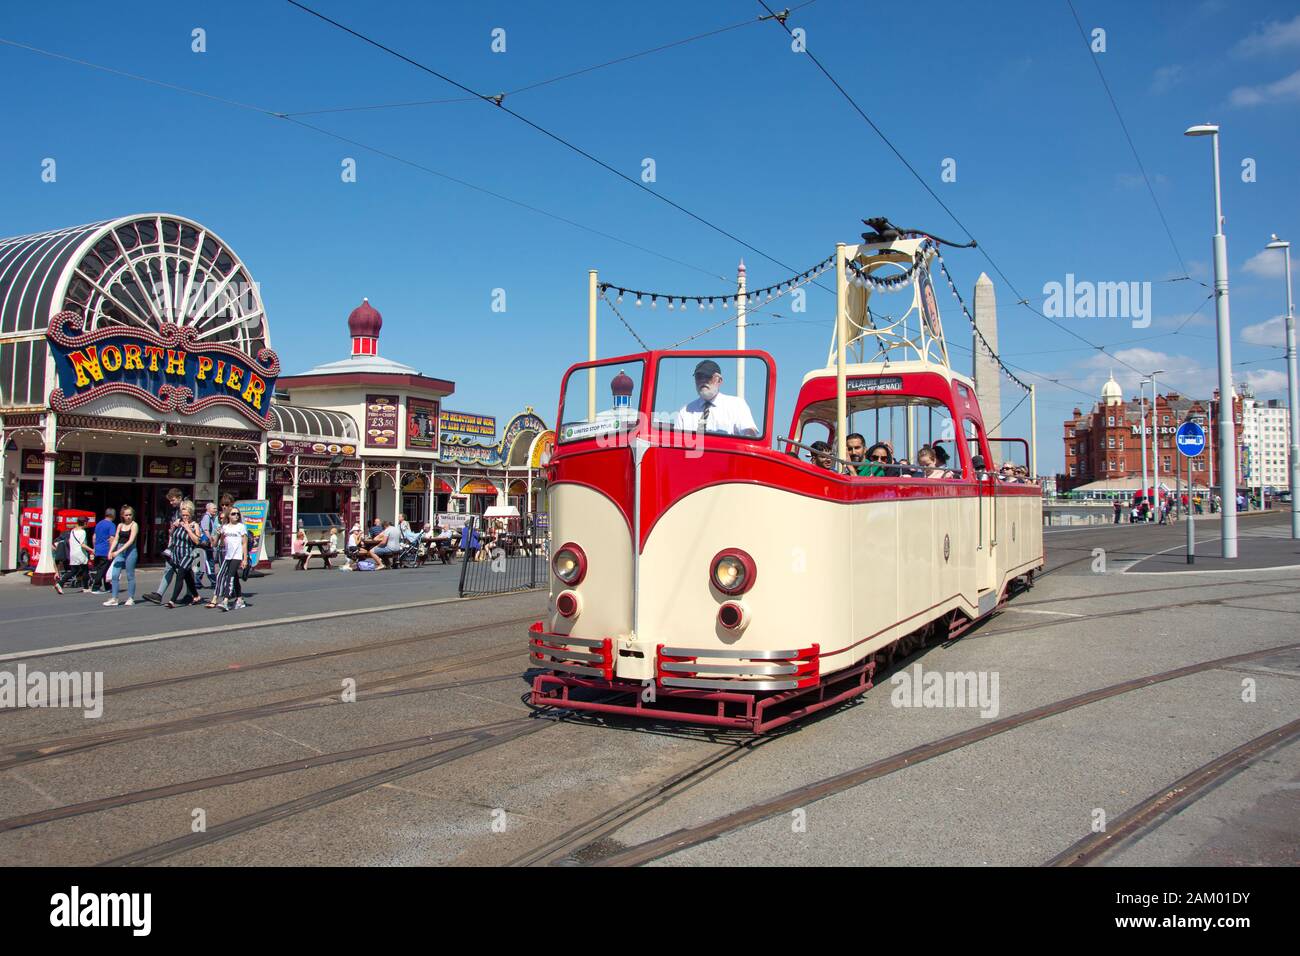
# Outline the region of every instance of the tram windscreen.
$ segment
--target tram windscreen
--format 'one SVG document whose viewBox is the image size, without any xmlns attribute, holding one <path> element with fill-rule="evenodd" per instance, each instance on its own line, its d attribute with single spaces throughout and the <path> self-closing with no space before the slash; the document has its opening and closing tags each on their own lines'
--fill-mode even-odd
<svg viewBox="0 0 1300 956">
<path fill-rule="evenodd" d="M 697 355 L 686 357 L 666 357 L 660 360 L 657 369 L 652 422 L 656 428 L 753 438 L 767 434 L 766 412 L 770 372 L 766 361 L 752 356 L 720 355 L 715 358 Z"/>
<path fill-rule="evenodd" d="M 618 434 L 633 428 L 637 422 L 645 363 L 639 359 L 612 363 L 574 371 L 567 380 L 557 437 L 561 443 Z M 594 380 L 594 401 L 590 391 Z"/>
</svg>

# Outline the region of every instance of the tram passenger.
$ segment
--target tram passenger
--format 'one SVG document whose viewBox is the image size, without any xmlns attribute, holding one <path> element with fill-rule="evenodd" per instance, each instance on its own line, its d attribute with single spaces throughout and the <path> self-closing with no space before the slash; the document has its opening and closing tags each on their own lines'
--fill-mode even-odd
<svg viewBox="0 0 1300 956">
<path fill-rule="evenodd" d="M 680 431 L 702 431 L 747 437 L 757 437 L 759 433 L 748 404 L 742 397 L 722 394 L 723 378 L 719 364 L 709 358 L 698 363 L 694 372 L 695 387 L 699 397 L 689 402 L 675 413 L 674 428 Z"/>
<path fill-rule="evenodd" d="M 933 447 L 927 445 L 921 448 L 917 453 L 918 463 L 923 471 L 924 478 L 932 479 L 950 479 L 954 477 L 951 471 L 939 467 L 936 451 Z"/>
<path fill-rule="evenodd" d="M 949 456 L 947 452 L 941 444 L 936 444 L 931 446 L 935 456 L 937 468 L 948 469 Z"/>
<path fill-rule="evenodd" d="M 840 473 L 828 442 L 818 440 L 813 442 L 809 447 L 811 451 L 812 463 L 819 467 L 829 471 Z"/>
<path fill-rule="evenodd" d="M 849 461 L 853 463 L 854 467 L 865 462 L 866 456 L 866 446 L 865 437 L 859 433 L 850 433 L 846 439 L 846 448 Z"/>
<path fill-rule="evenodd" d="M 883 442 L 878 442 L 867 449 L 864 462 L 856 467 L 859 476 L 868 477 L 884 477 L 891 473 L 889 467 L 892 463 L 892 454 L 888 445 Z"/>
</svg>

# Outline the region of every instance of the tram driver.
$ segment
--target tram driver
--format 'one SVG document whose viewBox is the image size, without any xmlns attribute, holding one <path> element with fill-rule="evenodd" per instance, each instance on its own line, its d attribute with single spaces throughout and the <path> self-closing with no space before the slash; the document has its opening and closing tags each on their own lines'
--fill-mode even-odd
<svg viewBox="0 0 1300 956">
<path fill-rule="evenodd" d="M 701 431 L 746 437 L 757 437 L 759 433 L 748 404 L 742 397 L 722 394 L 723 377 L 717 361 L 706 359 L 698 363 L 694 372 L 694 380 L 698 398 L 689 402 L 676 412 L 674 426 L 679 431 Z"/>
</svg>

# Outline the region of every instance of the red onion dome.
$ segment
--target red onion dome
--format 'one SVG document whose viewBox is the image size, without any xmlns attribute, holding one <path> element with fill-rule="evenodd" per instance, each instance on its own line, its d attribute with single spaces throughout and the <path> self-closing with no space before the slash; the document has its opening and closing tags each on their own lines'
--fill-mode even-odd
<svg viewBox="0 0 1300 956">
<path fill-rule="evenodd" d="M 367 299 L 363 299 L 362 304 L 352 311 L 348 318 L 349 329 L 351 337 L 361 337 L 378 338 L 382 325 L 382 315 L 370 305 Z"/>
<path fill-rule="evenodd" d="M 619 374 L 611 381 L 611 391 L 614 396 L 631 396 L 634 390 L 635 386 L 634 380 L 623 371 L 621 369 Z"/>
</svg>

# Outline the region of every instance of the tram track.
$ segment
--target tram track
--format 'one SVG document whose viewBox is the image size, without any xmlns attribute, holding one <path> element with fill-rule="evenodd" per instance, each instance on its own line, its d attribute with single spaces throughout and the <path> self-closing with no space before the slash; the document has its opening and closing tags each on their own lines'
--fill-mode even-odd
<svg viewBox="0 0 1300 956">
<path fill-rule="evenodd" d="M 572 859 L 571 852 L 591 845 L 602 836 L 620 829 L 646 813 L 661 806 L 705 780 L 734 765 L 762 746 L 780 738 L 769 736 L 734 744 L 726 744 L 722 750 L 711 752 L 701 759 L 576 825 L 554 838 L 510 860 L 506 865 L 513 867 L 541 866 L 566 863 L 581 864 L 580 860 Z"/>
<path fill-rule="evenodd" d="M 536 620 L 536 614 L 516 618 L 470 625 L 424 634 L 357 645 L 344 646 L 264 661 L 255 661 L 245 664 L 232 664 L 218 668 L 104 688 L 104 697 L 139 691 L 175 686 L 195 681 L 243 674 L 302 663 L 308 663 L 357 654 L 362 654 L 467 635 L 494 628 L 528 624 Z M 0 709 L 0 715 L 18 713 L 17 709 Z"/>
<path fill-rule="evenodd" d="M 0 819 L 0 833 L 195 792 L 228 786 L 279 775 L 343 763 L 349 761 L 422 747 L 505 728 L 517 723 L 520 718 L 510 718 L 496 721 L 346 750 L 321 754 L 155 787 L 131 791 Z M 461 683 L 467 685 L 507 678 L 479 678 Z"/>
<path fill-rule="evenodd" d="M 1226 581 L 1218 583 L 1201 583 L 1163 586 L 1120 591 L 1101 592 L 1085 594 L 1072 597 L 1064 596 L 1028 601 L 1013 599 L 1013 603 L 1008 603 L 1003 610 L 1053 604 L 1087 601 L 1116 597 L 1135 596 L 1174 591 L 1196 590 L 1201 591 L 1212 588 L 1237 587 L 1269 587 L 1290 581 L 1300 584 L 1300 577 L 1292 579 L 1281 578 L 1255 583 L 1243 581 Z M 1245 594 L 1238 597 L 1247 598 L 1255 595 Z"/>
<path fill-rule="evenodd" d="M 269 716 L 345 704 L 338 690 L 326 692 L 319 691 L 257 705 L 214 712 L 96 733 L 9 744 L 0 748 L 0 771 L 11 770 L 56 757 L 86 752 L 110 745 L 145 739 L 154 739 L 223 724 L 237 723 Z M 420 693 L 427 693 L 501 680 L 518 679 L 522 672 L 488 678 L 472 678 L 465 682 L 409 688 L 394 686 L 452 671 L 523 657 L 527 653 L 516 641 L 498 646 L 493 652 L 380 677 L 372 688 L 358 692 L 354 704 Z"/>
<path fill-rule="evenodd" d="M 1095 703 L 1184 677 L 1262 658 L 1300 648 L 1299 642 L 1204 661 L 1102 687 L 982 724 L 943 738 L 925 743 L 839 774 L 806 784 L 697 826 L 680 829 L 626 848 L 591 862 L 597 866 L 632 866 L 644 864 L 713 840 L 726 834 L 749 826 L 940 756 L 957 751 L 1012 730 Z"/>
<path fill-rule="evenodd" d="M 1089 834 L 1041 865 L 1047 867 L 1070 867 L 1094 865 L 1121 849 L 1130 846 L 1215 788 L 1264 757 L 1300 739 L 1300 718 L 1259 736 L 1205 763 L 1149 797 L 1110 823 L 1104 832 Z"/>
<path fill-rule="evenodd" d="M 556 721 L 529 716 L 515 719 L 497 733 L 478 731 L 465 743 L 311 793 L 210 827 L 203 832 L 191 833 L 105 861 L 100 866 L 127 866 L 155 864 L 170 858 L 297 815 L 506 744 L 554 725 Z"/>
<path fill-rule="evenodd" d="M 1248 595 L 1234 595 L 1163 604 L 1149 607 L 1125 608 L 1042 621 L 1004 628 L 994 631 L 983 628 L 961 636 L 959 640 L 969 640 L 1008 635 L 1071 623 L 1076 624 L 1088 621 L 1093 621 L 1139 614 L 1166 611 L 1175 609 L 1221 605 L 1231 607 L 1227 602 L 1245 597 L 1251 598 L 1296 594 L 1294 587 L 1286 589 L 1260 592 Z M 1008 605 L 1001 613 L 1015 609 Z"/>
</svg>

